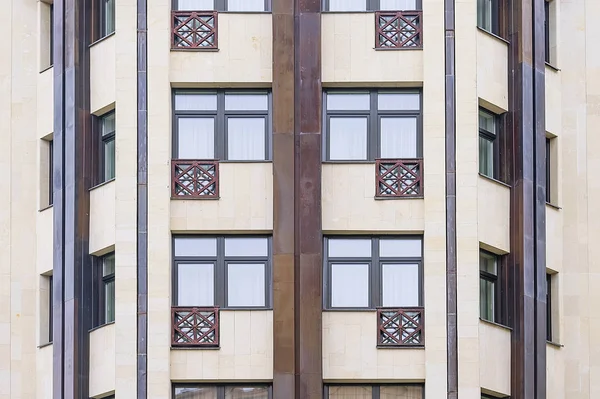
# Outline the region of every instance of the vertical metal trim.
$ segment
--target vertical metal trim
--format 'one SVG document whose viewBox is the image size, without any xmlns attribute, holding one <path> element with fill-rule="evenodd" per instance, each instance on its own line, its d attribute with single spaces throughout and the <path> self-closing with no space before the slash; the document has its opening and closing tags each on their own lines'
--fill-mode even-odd
<svg viewBox="0 0 600 399">
<path fill-rule="evenodd" d="M 137 235 L 136 239 L 137 257 L 137 399 L 147 399 L 147 345 L 148 323 L 147 319 L 148 293 L 148 235 L 147 231 L 148 219 L 148 195 L 147 180 L 148 158 L 148 122 L 147 109 L 148 105 L 147 94 L 147 0 L 137 0 L 137 7 L 137 205 Z"/>
<path fill-rule="evenodd" d="M 458 338 L 457 307 L 457 264 L 456 213 L 456 91 L 455 68 L 455 0 L 444 0 L 445 56 L 445 136 L 446 212 L 446 286 L 447 302 L 446 306 L 447 320 L 447 399 L 458 399 Z"/>
</svg>

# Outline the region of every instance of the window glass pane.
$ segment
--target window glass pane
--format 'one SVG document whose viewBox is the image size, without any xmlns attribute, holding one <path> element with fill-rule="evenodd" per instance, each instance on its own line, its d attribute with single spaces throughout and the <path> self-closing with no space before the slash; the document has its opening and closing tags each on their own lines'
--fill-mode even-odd
<svg viewBox="0 0 600 399">
<path fill-rule="evenodd" d="M 228 306 L 265 306 L 265 264 L 238 264 L 228 263 L 228 288 Z"/>
<path fill-rule="evenodd" d="M 382 264 L 382 306 L 419 306 L 419 264 Z"/>
<path fill-rule="evenodd" d="M 386 117 L 380 119 L 381 127 L 381 158 L 417 158 L 417 118 L 392 118 Z"/>
<path fill-rule="evenodd" d="M 107 276 L 115 273 L 115 256 L 116 255 L 112 254 L 106 256 L 102 258 L 103 266 L 103 276 Z"/>
<path fill-rule="evenodd" d="M 225 94 L 225 110 L 259 110 L 268 111 L 268 98 L 267 94 Z M 258 11 L 263 11 L 264 7 L 264 0 L 254 0 L 250 3 L 254 2 L 261 4 L 261 9 Z M 244 4 L 248 3 L 248 0 L 237 0 Z M 231 11 L 232 0 L 229 0 L 229 10 Z M 247 12 L 252 10 L 243 10 Z"/>
<path fill-rule="evenodd" d="M 484 279 L 480 279 L 480 318 L 490 321 L 494 321 L 494 298 L 495 284 L 492 282 Z"/>
<path fill-rule="evenodd" d="M 225 399 L 268 399 L 268 387 L 225 387 Z"/>
<path fill-rule="evenodd" d="M 478 0 L 478 7 L 477 11 L 478 25 L 481 28 L 486 30 L 490 32 L 492 31 L 492 0 Z"/>
<path fill-rule="evenodd" d="M 216 94 L 182 93 L 177 93 L 175 96 L 175 109 L 181 111 L 191 111 L 196 110 L 209 111 L 213 111 L 217 109 L 217 98 Z M 179 0 L 181 7 L 181 0 Z M 199 9 L 198 7 L 193 9 Z"/>
<path fill-rule="evenodd" d="M 106 115 L 101 118 L 101 124 L 102 136 L 104 136 L 115 132 L 116 128 L 116 119 L 115 115 L 117 115 L 113 112 L 107 115 Z"/>
<path fill-rule="evenodd" d="M 228 118 L 227 157 L 230 160 L 263 160 L 266 158 L 265 153 L 265 134 L 266 136 L 265 118 Z"/>
<path fill-rule="evenodd" d="M 214 264 L 178 264 L 177 283 L 177 306 L 214 306 Z"/>
<path fill-rule="evenodd" d="M 494 275 L 497 275 L 497 269 L 496 256 L 492 255 L 486 253 L 480 252 L 480 270 Z"/>
<path fill-rule="evenodd" d="M 115 321 L 115 281 L 114 280 L 105 283 L 105 323 L 109 323 Z"/>
<path fill-rule="evenodd" d="M 104 180 L 107 181 L 113 179 L 115 176 L 115 142 L 114 138 L 110 140 L 105 142 L 104 143 Z"/>
<path fill-rule="evenodd" d="M 395 110 L 399 111 L 406 110 L 420 110 L 420 95 L 417 93 L 378 93 L 378 110 Z"/>
<path fill-rule="evenodd" d="M 184 11 L 205 10 L 214 10 L 214 0 L 177 0 L 178 10 Z"/>
<path fill-rule="evenodd" d="M 479 110 L 479 128 L 484 130 L 490 133 L 495 135 L 496 133 L 496 119 L 495 115 Z"/>
<path fill-rule="evenodd" d="M 216 256 L 216 238 L 181 237 L 175 238 L 175 239 L 174 250 L 176 256 L 209 256 L 213 257 Z"/>
<path fill-rule="evenodd" d="M 328 253 L 330 257 L 362 257 L 371 258 L 371 239 L 351 239 L 333 238 L 328 240 Z"/>
<path fill-rule="evenodd" d="M 330 386 L 329 389 L 329 399 L 372 399 L 372 387 L 368 386 Z"/>
<path fill-rule="evenodd" d="M 370 95 L 367 93 L 361 94 L 363 93 L 327 93 L 327 110 L 370 110 Z M 344 4 L 349 3 L 348 0 L 341 0 Z"/>
<path fill-rule="evenodd" d="M 382 238 L 379 243 L 380 247 L 380 257 L 421 257 L 422 241 L 419 239 L 412 239 L 408 238 L 400 239 L 392 239 Z"/>
<path fill-rule="evenodd" d="M 484 137 L 480 136 L 479 139 L 479 172 L 484 175 L 490 177 L 494 178 L 494 146 L 492 141 Z"/>
<path fill-rule="evenodd" d="M 178 118 L 178 159 L 214 159 L 214 120 L 211 116 L 210 118 Z"/>
<path fill-rule="evenodd" d="M 331 264 L 331 307 L 369 307 L 369 264 Z"/>
<path fill-rule="evenodd" d="M 176 387 L 174 399 L 217 399 L 217 387 Z"/>
<path fill-rule="evenodd" d="M 260 256 L 264 257 L 268 256 L 268 239 L 263 237 L 254 238 L 246 237 L 239 238 L 225 238 L 225 256 Z"/>
<path fill-rule="evenodd" d="M 423 391 L 422 387 L 418 386 L 380 386 L 380 399 L 423 399 Z"/>
<path fill-rule="evenodd" d="M 330 117 L 329 136 L 329 160 L 367 160 L 367 118 L 352 118 Z"/>
<path fill-rule="evenodd" d="M 103 12 L 104 16 L 104 35 L 112 34 L 115 30 L 115 0 L 104 0 L 104 8 Z"/>
</svg>

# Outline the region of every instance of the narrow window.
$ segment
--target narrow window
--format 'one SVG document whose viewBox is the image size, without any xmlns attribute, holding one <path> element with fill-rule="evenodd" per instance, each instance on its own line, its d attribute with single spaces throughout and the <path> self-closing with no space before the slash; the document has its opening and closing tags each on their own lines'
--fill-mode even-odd
<svg viewBox="0 0 600 399">
<path fill-rule="evenodd" d="M 173 158 L 181 160 L 210 160 L 215 159 L 245 161 L 263 161 L 269 159 L 270 147 L 269 133 L 270 129 L 270 95 L 266 92 L 253 92 L 249 91 L 235 92 L 218 91 L 220 92 L 179 90 L 174 93 L 174 131 Z"/>
<path fill-rule="evenodd" d="M 116 125 L 115 112 L 113 111 L 100 117 L 100 157 L 99 183 L 105 182 L 115 178 L 115 141 Z"/>
<path fill-rule="evenodd" d="M 498 127 L 497 116 L 481 108 L 479 111 L 479 173 L 491 178 L 498 178 L 499 173 L 499 152 Z"/>
<path fill-rule="evenodd" d="M 544 23 L 545 33 L 545 63 L 551 63 L 550 50 L 550 1 L 546 0 L 544 2 L 545 19 Z"/>
<path fill-rule="evenodd" d="M 54 61 L 53 57 L 54 51 L 53 53 L 54 41 L 54 11 L 53 4 L 49 6 L 49 12 L 50 16 L 49 23 L 49 65 L 52 66 Z"/>
<path fill-rule="evenodd" d="M 485 320 L 493 322 L 499 322 L 499 304 L 498 297 L 500 293 L 498 279 L 498 271 L 499 265 L 497 256 L 488 252 L 480 251 L 480 317 Z"/>
<path fill-rule="evenodd" d="M 53 145 L 53 140 L 49 140 L 48 151 L 48 204 L 49 206 L 53 205 L 53 168 L 54 164 Z"/>
<path fill-rule="evenodd" d="M 184 307 L 210 307 L 215 306 L 234 308 L 264 308 L 270 306 L 270 283 L 271 279 L 270 254 L 270 243 L 268 237 L 219 237 L 182 236 L 174 238 L 174 305 Z"/>
<path fill-rule="evenodd" d="M 48 338 L 49 343 L 53 342 L 53 278 L 51 274 L 48 278 L 48 321 L 47 325 L 48 331 L 47 330 Z"/>
<path fill-rule="evenodd" d="M 545 144 L 546 162 L 546 203 L 552 203 L 552 183 L 551 179 L 552 175 L 551 171 L 552 171 L 551 143 L 551 138 L 546 138 Z"/>
<path fill-rule="evenodd" d="M 115 256 L 113 252 L 112 254 L 107 255 L 102 258 L 102 275 L 103 295 L 104 317 L 104 324 L 112 322 L 115 320 Z"/>
<path fill-rule="evenodd" d="M 546 340 L 552 343 L 553 339 L 553 332 L 552 309 L 552 274 L 548 273 L 546 275 L 546 286 L 547 290 L 546 301 L 546 314 L 547 318 L 546 333 Z"/>
<path fill-rule="evenodd" d="M 100 8 L 99 11 L 99 35 L 98 39 L 100 39 L 111 34 L 115 31 L 115 0 L 98 0 Z"/>
<path fill-rule="evenodd" d="M 496 35 L 500 35 L 500 0 L 478 0 L 477 7 L 477 21 L 478 27 Z"/>
</svg>

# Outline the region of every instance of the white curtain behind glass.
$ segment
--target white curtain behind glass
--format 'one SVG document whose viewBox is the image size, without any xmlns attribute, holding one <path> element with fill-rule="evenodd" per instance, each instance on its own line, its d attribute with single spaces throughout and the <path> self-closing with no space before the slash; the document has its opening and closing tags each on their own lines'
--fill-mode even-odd
<svg viewBox="0 0 600 399">
<path fill-rule="evenodd" d="M 264 0 L 229 0 L 227 5 L 228 11 L 264 11 L 265 7 L 264 8 L 265 3 Z"/>
<path fill-rule="evenodd" d="M 330 160 L 367 160 L 367 118 L 357 118 L 331 117 L 329 131 Z"/>
<path fill-rule="evenodd" d="M 417 119 L 413 117 L 395 118 L 390 118 L 386 117 L 381 119 L 381 158 L 417 158 Z"/>
<path fill-rule="evenodd" d="M 188 110 L 217 110 L 217 98 L 216 94 L 180 93 L 175 94 L 175 109 L 183 111 Z"/>
<path fill-rule="evenodd" d="M 214 264 L 178 264 L 177 280 L 178 284 L 177 291 L 178 297 L 177 306 L 214 306 Z"/>
<path fill-rule="evenodd" d="M 337 387 L 333 386 L 329 388 L 329 399 L 372 399 L 372 388 L 367 386 L 339 386 Z"/>
<path fill-rule="evenodd" d="M 329 0 L 329 11 L 366 11 L 366 4 L 367 0 Z"/>
<path fill-rule="evenodd" d="M 183 11 L 189 11 L 210 10 L 214 10 L 214 0 L 177 0 L 178 10 Z"/>
<path fill-rule="evenodd" d="M 265 134 L 266 130 L 264 118 L 228 118 L 227 155 L 227 159 L 232 160 L 265 160 Z"/>
<path fill-rule="evenodd" d="M 380 10 L 416 10 L 416 0 L 380 0 Z"/>
<path fill-rule="evenodd" d="M 423 391 L 422 387 L 418 386 L 380 386 L 380 399 L 423 399 Z"/>
<path fill-rule="evenodd" d="M 214 159 L 214 119 L 212 118 L 178 118 L 178 159 Z"/>
<path fill-rule="evenodd" d="M 234 264 L 230 263 L 228 266 L 228 306 L 265 306 L 265 268 L 264 264 Z"/>
<path fill-rule="evenodd" d="M 269 397 L 268 388 L 264 387 L 226 387 L 225 392 L 225 399 L 268 399 Z"/>
<path fill-rule="evenodd" d="M 368 287 L 369 287 L 369 264 L 331 264 L 331 307 L 368 307 L 369 303 Z"/>
<path fill-rule="evenodd" d="M 217 399 L 217 391 L 216 387 L 180 387 L 175 389 L 175 394 L 174 399 Z"/>
<path fill-rule="evenodd" d="M 419 264 L 382 264 L 383 306 L 419 306 Z"/>
</svg>

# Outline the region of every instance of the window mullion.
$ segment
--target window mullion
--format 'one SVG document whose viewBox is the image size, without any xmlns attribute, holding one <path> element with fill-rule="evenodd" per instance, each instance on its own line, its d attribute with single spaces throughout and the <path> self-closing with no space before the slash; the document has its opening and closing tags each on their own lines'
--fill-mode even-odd
<svg viewBox="0 0 600 399">
<path fill-rule="evenodd" d="M 227 267 L 225 262 L 224 255 L 224 237 L 217 237 L 217 259 L 214 265 L 215 270 L 214 277 L 214 290 L 215 294 L 214 305 L 221 307 L 225 307 L 226 303 L 225 301 L 226 285 L 227 284 L 226 277 L 226 273 L 225 268 Z"/>
<path fill-rule="evenodd" d="M 378 108 L 377 97 L 378 93 L 377 90 L 371 90 L 370 93 L 370 103 L 368 137 L 368 147 L 369 145 L 368 157 L 369 161 L 379 157 L 380 153 L 380 139 L 379 124 L 377 108 Z"/>
<path fill-rule="evenodd" d="M 372 246 L 372 253 L 371 268 L 372 270 L 370 287 L 372 290 L 371 300 L 372 302 L 370 307 L 373 308 L 380 306 L 382 306 L 381 289 L 382 284 L 381 283 L 382 274 L 381 273 L 381 266 L 379 254 L 379 238 L 371 238 Z"/>
<path fill-rule="evenodd" d="M 226 126 L 225 126 L 227 122 L 225 118 L 225 94 L 222 90 L 217 93 L 217 116 L 215 126 L 214 138 L 215 148 L 214 154 L 216 159 L 221 160 L 226 160 L 225 153 L 225 136 Z"/>
</svg>

